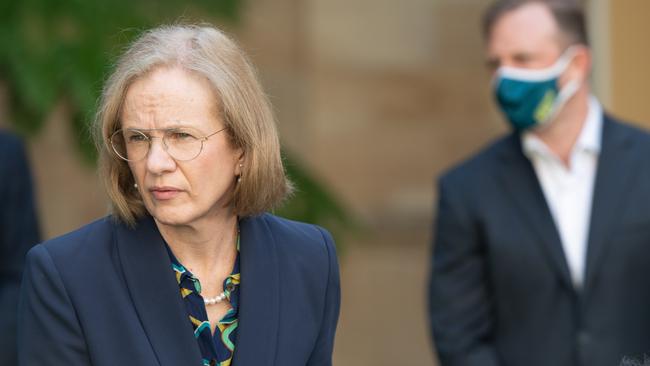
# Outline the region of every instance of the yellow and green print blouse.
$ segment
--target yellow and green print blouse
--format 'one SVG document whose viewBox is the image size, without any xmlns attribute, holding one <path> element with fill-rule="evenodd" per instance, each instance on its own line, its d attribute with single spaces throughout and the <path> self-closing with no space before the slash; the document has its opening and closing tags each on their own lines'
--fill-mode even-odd
<svg viewBox="0 0 650 366">
<path fill-rule="evenodd" d="M 201 284 L 197 278 L 179 262 L 168 246 L 168 251 L 171 261 L 173 270 L 177 279 L 188 316 L 194 330 L 194 336 L 198 343 L 204 366 L 232 366 L 238 322 L 239 294 L 240 275 L 239 264 L 239 234 L 237 240 L 237 254 L 232 272 L 224 281 L 223 287 L 226 295 L 226 299 L 230 302 L 231 308 L 218 323 L 214 335 L 212 334 L 203 298 L 201 294 Z"/>
</svg>

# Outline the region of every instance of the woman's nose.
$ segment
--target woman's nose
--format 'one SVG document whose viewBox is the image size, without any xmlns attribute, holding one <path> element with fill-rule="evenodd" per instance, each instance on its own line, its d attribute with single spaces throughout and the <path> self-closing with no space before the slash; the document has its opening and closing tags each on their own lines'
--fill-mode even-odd
<svg viewBox="0 0 650 366">
<path fill-rule="evenodd" d="M 176 162 L 175 161 L 168 152 L 166 147 L 163 142 L 162 138 L 153 138 L 151 139 L 147 158 L 147 169 L 151 172 L 155 174 L 160 174 L 165 172 L 174 170 L 176 166 Z"/>
</svg>

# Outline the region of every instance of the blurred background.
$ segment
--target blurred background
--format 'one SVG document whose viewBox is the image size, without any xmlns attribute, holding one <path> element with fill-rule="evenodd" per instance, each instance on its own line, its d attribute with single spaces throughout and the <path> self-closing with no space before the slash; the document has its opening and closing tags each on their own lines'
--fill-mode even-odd
<svg viewBox="0 0 650 366">
<path fill-rule="evenodd" d="M 92 149 L 87 130 L 98 92 L 114 58 L 139 31 L 153 25 L 178 21 L 214 23 L 235 36 L 254 61 L 275 108 L 289 169 L 301 193 L 280 213 L 307 221 L 315 221 L 333 230 L 340 247 L 343 300 L 335 352 L 335 365 L 435 365 L 426 316 L 426 285 L 429 268 L 431 227 L 435 198 L 435 176 L 507 130 L 492 103 L 479 24 L 487 0 L 250 0 L 176 1 L 124 0 L 89 2 L 66 0 L 4 0 L 0 6 L 0 126 L 25 136 L 35 179 L 39 213 L 44 239 L 63 234 L 107 213 L 108 204 L 94 170 Z M 584 2 L 589 15 L 591 40 L 595 58 L 593 81 L 598 96 L 609 112 L 642 126 L 650 126 L 650 69 L 650 49 L 648 45 L 650 0 L 590 0 Z"/>
</svg>

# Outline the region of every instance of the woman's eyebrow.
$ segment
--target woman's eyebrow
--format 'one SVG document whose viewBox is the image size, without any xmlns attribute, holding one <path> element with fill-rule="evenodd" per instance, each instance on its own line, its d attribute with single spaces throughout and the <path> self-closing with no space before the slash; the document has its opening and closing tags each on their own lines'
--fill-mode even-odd
<svg viewBox="0 0 650 366">
<path fill-rule="evenodd" d="M 135 130 L 143 132 L 158 131 L 174 130 L 183 129 L 195 130 L 197 129 L 187 124 L 175 123 L 174 124 L 170 124 L 169 126 L 158 128 L 152 128 L 146 129 L 148 128 L 127 127 L 123 128 L 125 130 Z"/>
</svg>

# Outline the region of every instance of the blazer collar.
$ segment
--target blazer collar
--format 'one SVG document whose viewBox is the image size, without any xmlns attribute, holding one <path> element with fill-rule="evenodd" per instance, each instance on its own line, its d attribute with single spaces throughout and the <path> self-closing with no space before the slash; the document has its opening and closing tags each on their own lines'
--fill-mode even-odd
<svg viewBox="0 0 650 366">
<path fill-rule="evenodd" d="M 274 365 L 276 354 L 279 323 L 280 297 L 280 285 L 278 257 L 275 239 L 266 219 L 267 215 L 244 218 L 240 222 L 240 265 L 241 275 L 239 321 L 233 364 L 239 366 L 269 366 Z"/>
<path fill-rule="evenodd" d="M 160 365 L 169 366 L 201 364 L 201 356 L 171 267 L 171 263 L 165 248 L 165 243 L 151 217 L 147 216 L 139 221 L 133 230 L 121 224 L 115 224 L 115 240 L 126 283 L 138 315 Z M 239 322 L 233 363 L 238 366 L 270 366 L 274 364 L 278 333 L 280 301 L 279 286 L 279 267 L 275 241 L 271 230 L 263 216 L 244 218 L 240 222 L 240 265 L 241 273 Z"/>
<path fill-rule="evenodd" d="M 526 157 L 523 153 L 520 136 L 514 132 L 504 140 L 499 153 L 503 162 L 500 169 L 496 175 L 500 178 L 507 197 L 511 200 L 518 213 L 524 220 L 529 229 L 537 238 L 536 242 L 540 245 L 540 248 L 551 265 L 555 269 L 563 283 L 569 288 L 573 288 L 568 265 L 565 258 L 559 233 L 556 226 L 531 162 Z"/>
<path fill-rule="evenodd" d="M 624 206 L 629 201 L 628 197 L 635 172 L 639 171 L 637 165 L 643 161 L 643 157 L 635 156 L 633 136 L 629 129 L 616 122 L 605 114 L 603 129 L 602 151 L 598 163 L 592 202 L 592 213 L 589 232 L 585 284 L 585 292 L 593 284 L 599 267 L 612 241 L 611 236 L 615 228 L 620 222 Z"/>
<path fill-rule="evenodd" d="M 201 355 L 179 291 L 178 285 L 171 268 L 171 263 L 163 240 L 152 218 L 148 216 L 139 221 L 134 229 L 129 228 L 120 223 L 115 225 L 115 240 L 126 283 L 137 313 L 160 365 L 164 366 L 201 365 Z"/>
<path fill-rule="evenodd" d="M 596 269 L 601 263 L 611 240 L 611 233 L 619 221 L 632 178 L 634 172 L 638 170 L 635 166 L 641 159 L 634 157 L 634 146 L 631 132 L 604 113 L 602 129 L 602 145 L 599 157 L 593 195 L 588 243 L 586 273 L 583 288 L 586 292 L 594 281 L 597 273 Z M 573 286 L 560 237 L 531 163 L 524 155 L 519 135 L 514 133 L 506 138 L 498 153 L 504 163 L 499 175 L 509 196 L 512 198 L 520 213 L 526 220 L 531 230 L 538 236 L 541 247 L 553 266 L 559 273 L 563 283 L 572 288 Z"/>
</svg>

